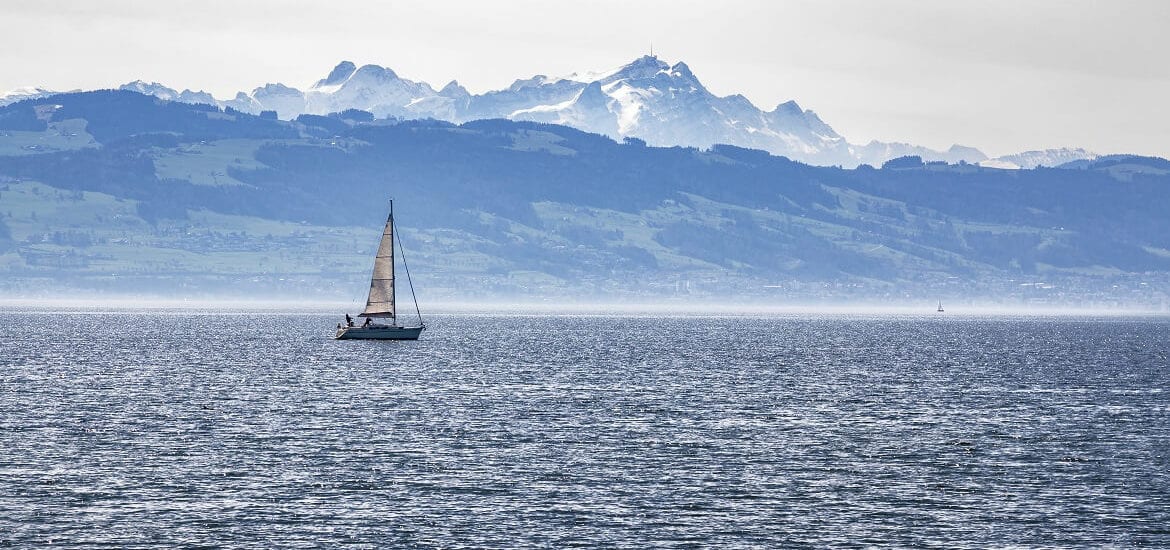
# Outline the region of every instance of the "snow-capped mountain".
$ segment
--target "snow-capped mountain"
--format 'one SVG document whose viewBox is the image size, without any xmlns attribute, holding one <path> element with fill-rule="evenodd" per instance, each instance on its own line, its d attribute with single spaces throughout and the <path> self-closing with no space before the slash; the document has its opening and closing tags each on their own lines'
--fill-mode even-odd
<svg viewBox="0 0 1170 550">
<path fill-rule="evenodd" d="M 1079 148 L 1059 148 L 1034 151 L 1028 151 L 1016 154 L 1003 156 L 981 162 L 982 166 L 1007 169 L 1029 169 L 1041 166 L 1050 167 L 1057 167 L 1073 161 L 1097 159 L 1101 155 Z"/>
<path fill-rule="evenodd" d="M 619 123 L 620 117 L 616 118 L 612 105 L 616 102 L 604 92 L 600 83 L 595 81 L 587 85 L 569 100 L 549 105 L 540 105 L 514 111 L 507 117 L 517 120 L 527 120 L 571 126 L 586 131 L 617 137 L 623 133 Z"/>
<path fill-rule="evenodd" d="M 986 162 L 987 158 L 982 152 L 975 148 L 958 145 L 953 145 L 945 151 L 939 151 L 920 146 L 898 142 L 884 142 L 872 141 L 864 146 L 851 145 L 851 151 L 854 157 L 860 163 L 878 167 L 887 160 L 905 156 L 919 156 L 925 161 L 942 161 L 953 164 L 961 162 L 974 163 Z"/>
<path fill-rule="evenodd" d="M 760 110 L 741 95 L 718 97 L 707 90 L 685 63 L 667 64 L 656 57 L 644 56 L 622 67 L 605 73 L 554 78 L 538 75 L 528 80 L 517 80 L 509 89 L 471 97 L 467 111 L 456 119 L 501 117 L 563 124 L 617 138 L 636 137 L 651 145 L 708 147 L 718 142 L 765 150 L 814 164 L 855 164 L 845 140 L 811 111 L 802 110 L 795 102 L 787 102 L 770 111 Z"/>
<path fill-rule="evenodd" d="M 179 92 L 156 82 L 148 83 L 141 80 L 137 80 L 118 87 L 119 89 L 133 91 L 147 95 L 152 95 L 164 100 L 195 104 L 220 105 L 212 95 L 203 91 L 194 92 L 188 89 Z"/>
<path fill-rule="evenodd" d="M 988 158 L 974 148 L 955 146 L 944 152 L 902 143 L 851 144 L 813 112 L 789 100 L 766 112 L 741 95 L 717 96 L 707 89 L 684 62 L 669 64 L 654 56 L 644 56 L 615 69 L 600 73 L 577 73 L 559 78 L 540 75 L 516 81 L 506 89 L 473 95 L 453 80 L 437 92 L 430 84 L 401 77 L 390 68 L 342 61 L 325 77 L 303 90 L 273 82 L 221 102 L 204 92 L 177 91 L 157 83 L 132 82 L 120 87 L 172 101 L 213 104 L 255 114 L 274 110 L 281 119 L 291 119 L 303 114 L 325 114 L 353 109 L 371 112 L 377 117 L 432 118 L 458 123 L 476 119 L 501 118 L 562 124 L 620 139 L 628 137 L 638 138 L 651 145 L 707 147 L 720 143 L 763 150 L 811 164 L 853 166 L 866 162 L 875 166 L 897 156 L 917 155 L 929 160 L 980 162 Z"/>
<path fill-rule="evenodd" d="M 56 91 L 38 87 L 21 87 L 0 94 L 0 107 L 20 101 L 31 99 L 36 99 L 65 92 Z"/>
<path fill-rule="evenodd" d="M 247 112 L 252 108 L 252 102 L 260 106 L 261 110 L 275 110 L 279 117 L 290 119 L 307 112 L 307 99 L 304 93 L 297 89 L 280 84 L 270 84 L 253 90 L 249 97 L 252 100 L 240 106 L 240 110 Z"/>
<path fill-rule="evenodd" d="M 367 65 L 357 68 L 352 62 L 342 62 L 324 79 L 317 82 L 304 95 L 306 112 L 312 114 L 324 114 L 352 109 L 368 111 L 378 117 L 419 118 L 445 118 L 435 115 L 442 110 L 427 108 L 437 103 L 431 99 L 438 95 L 429 84 L 401 78 L 391 69 L 373 65 Z M 256 98 L 263 104 L 263 98 Z"/>
</svg>

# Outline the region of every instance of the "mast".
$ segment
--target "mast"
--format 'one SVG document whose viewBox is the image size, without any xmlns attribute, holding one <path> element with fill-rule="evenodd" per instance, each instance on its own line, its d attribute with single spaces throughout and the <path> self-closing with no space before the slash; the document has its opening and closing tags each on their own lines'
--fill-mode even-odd
<svg viewBox="0 0 1170 550">
<path fill-rule="evenodd" d="M 394 272 L 395 268 L 394 261 L 394 241 L 396 236 L 394 224 L 393 203 L 392 197 L 389 201 L 389 212 L 387 225 L 391 233 L 390 246 L 390 257 L 389 261 L 391 285 L 390 286 L 390 295 L 391 301 L 390 316 L 392 319 L 396 318 L 396 313 L 395 309 L 396 301 L 396 288 L 394 284 Z"/>
<path fill-rule="evenodd" d="M 396 318 L 395 301 L 394 244 L 393 201 L 390 200 L 390 210 L 379 245 L 372 272 L 370 289 L 365 310 L 358 316 L 369 317 L 383 317 Z"/>
</svg>

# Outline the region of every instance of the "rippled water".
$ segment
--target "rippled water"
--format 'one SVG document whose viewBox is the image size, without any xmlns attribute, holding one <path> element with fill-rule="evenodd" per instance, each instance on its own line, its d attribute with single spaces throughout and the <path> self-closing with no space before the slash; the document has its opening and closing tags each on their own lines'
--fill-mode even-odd
<svg viewBox="0 0 1170 550">
<path fill-rule="evenodd" d="M 416 547 L 713 546 L 746 547 L 857 545 L 965 547 L 1012 546 L 1170 546 L 1170 323 L 1163 319 L 856 318 L 848 317 L 714 318 L 535 316 L 436 316 L 420 342 L 330 341 L 336 316 L 199 314 L 144 312 L 55 315 L 12 311 L 0 317 L 0 546 L 77 546 L 214 545 L 283 547 L 355 544 Z"/>
</svg>

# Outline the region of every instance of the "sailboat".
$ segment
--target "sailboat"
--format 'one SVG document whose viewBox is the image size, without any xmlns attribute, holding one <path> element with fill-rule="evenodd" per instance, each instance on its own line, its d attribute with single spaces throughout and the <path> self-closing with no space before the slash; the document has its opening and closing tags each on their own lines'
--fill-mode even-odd
<svg viewBox="0 0 1170 550">
<path fill-rule="evenodd" d="M 944 312 L 944 310 L 941 304 L 941 299 L 938 303 L 937 312 Z"/>
<path fill-rule="evenodd" d="M 418 319 L 418 326 L 403 326 L 398 324 L 396 308 L 395 261 L 395 240 L 397 236 L 394 229 L 393 200 L 390 204 L 390 212 L 385 225 L 375 260 L 366 307 L 358 316 L 367 318 L 363 324 L 355 325 L 347 313 L 345 325 L 338 325 L 335 339 L 417 340 L 426 327 L 423 322 L 404 255 L 403 264 Z"/>
</svg>

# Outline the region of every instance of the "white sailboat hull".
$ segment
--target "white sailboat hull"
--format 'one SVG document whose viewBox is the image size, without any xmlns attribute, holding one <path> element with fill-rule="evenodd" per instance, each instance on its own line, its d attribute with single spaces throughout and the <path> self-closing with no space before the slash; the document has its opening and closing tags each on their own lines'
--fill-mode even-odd
<svg viewBox="0 0 1170 550">
<path fill-rule="evenodd" d="M 363 339 L 386 340 L 417 340 L 426 326 L 407 327 L 384 325 L 371 325 L 369 326 L 356 326 L 350 327 L 344 326 L 337 329 L 335 339 Z"/>
</svg>

